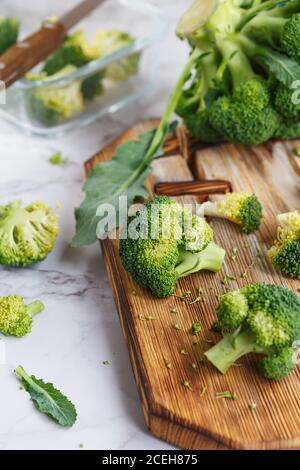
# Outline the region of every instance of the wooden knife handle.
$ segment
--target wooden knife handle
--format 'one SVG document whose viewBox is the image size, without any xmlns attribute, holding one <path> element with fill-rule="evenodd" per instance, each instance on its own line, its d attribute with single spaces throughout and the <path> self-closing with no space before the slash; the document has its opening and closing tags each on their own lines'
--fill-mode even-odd
<svg viewBox="0 0 300 470">
<path fill-rule="evenodd" d="M 230 181 L 220 180 L 193 180 L 195 181 L 171 182 L 164 182 L 156 184 L 155 189 L 155 193 L 158 195 L 176 196 L 185 195 L 206 196 L 216 194 L 223 194 L 232 191 L 232 187 Z"/>
<path fill-rule="evenodd" d="M 58 22 L 54 23 L 45 21 L 42 25 L 40 29 L 25 39 L 17 43 L 0 56 L 0 80 L 5 83 L 5 86 L 8 87 L 13 83 L 24 76 L 26 73 L 43 60 L 58 47 L 59 47 L 64 40 L 66 35 L 66 31 L 64 25 Z"/>
</svg>

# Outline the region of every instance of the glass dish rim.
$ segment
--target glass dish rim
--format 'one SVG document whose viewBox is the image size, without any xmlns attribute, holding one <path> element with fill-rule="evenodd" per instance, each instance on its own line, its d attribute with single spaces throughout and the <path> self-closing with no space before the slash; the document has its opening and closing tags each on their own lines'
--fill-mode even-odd
<svg viewBox="0 0 300 470">
<path fill-rule="evenodd" d="M 145 11 L 152 14 L 152 16 L 157 20 L 157 26 L 153 34 L 139 38 L 133 44 L 121 49 L 102 58 L 96 59 L 90 62 L 84 66 L 79 68 L 72 73 L 64 77 L 53 79 L 46 79 L 32 81 L 24 78 L 21 79 L 14 84 L 15 88 L 26 90 L 48 86 L 63 86 L 75 80 L 84 78 L 106 67 L 110 64 L 122 58 L 142 50 L 146 47 L 164 38 L 168 29 L 167 24 L 160 9 L 144 0 L 118 0 L 122 3 L 130 5 L 133 9 Z"/>
</svg>

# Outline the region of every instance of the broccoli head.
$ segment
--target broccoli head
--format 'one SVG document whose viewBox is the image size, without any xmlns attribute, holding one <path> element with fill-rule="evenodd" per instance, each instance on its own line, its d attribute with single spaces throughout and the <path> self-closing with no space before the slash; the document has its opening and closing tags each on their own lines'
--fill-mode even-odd
<svg viewBox="0 0 300 470">
<path fill-rule="evenodd" d="M 279 215 L 277 218 L 279 225 L 277 232 L 277 239 L 273 247 L 268 251 L 269 258 L 276 269 L 289 276 L 296 279 L 300 279 L 300 215 L 299 211 L 295 211 L 288 213 Z"/>
<path fill-rule="evenodd" d="M 205 353 L 208 360 L 223 374 L 241 357 L 250 353 L 258 353 L 265 356 L 260 362 L 260 371 L 266 378 L 278 380 L 284 377 L 295 368 L 296 362 L 294 356 L 293 344 L 300 339 L 300 299 L 296 294 L 281 286 L 262 284 L 251 284 L 236 291 L 227 293 L 223 295 L 217 308 L 218 326 L 223 334 L 223 339 Z"/>
<path fill-rule="evenodd" d="M 25 306 L 24 300 L 21 296 L 13 295 L 2 297 L 0 297 L 0 332 L 5 335 L 9 335 L 21 337 L 30 332 L 32 328 L 33 316 L 44 310 L 44 305 L 39 301 L 35 301 Z"/>
<path fill-rule="evenodd" d="M 46 125 L 55 125 L 62 121 L 67 119 L 79 112 L 83 111 L 84 107 L 84 100 L 81 88 L 82 84 L 80 80 L 73 80 L 62 86 L 53 85 L 38 87 L 33 89 L 28 93 L 26 105 L 28 113 L 32 119 L 34 119 Z M 57 73 L 48 78 L 43 73 L 39 75 L 28 75 L 26 79 L 35 80 L 51 80 L 60 79 L 72 73 L 76 70 L 76 67 L 70 65 L 65 67 Z"/>
<path fill-rule="evenodd" d="M 36 262 L 41 261 L 50 253 L 55 243 L 58 232 L 58 217 L 47 205 L 41 202 L 35 202 L 23 208 L 20 201 L 17 201 L 0 207 L 0 264 L 14 266 L 28 266 Z"/>
<path fill-rule="evenodd" d="M 205 221 L 169 198 L 163 196 L 154 198 L 152 201 L 145 203 L 135 216 L 129 217 L 127 227 L 127 238 L 121 236 L 120 245 L 120 255 L 123 265 L 126 270 L 140 286 L 150 289 L 153 294 L 158 297 L 166 297 L 174 294 L 177 279 L 205 269 L 215 272 L 219 271 L 222 265 L 225 254 L 223 249 L 213 243 L 213 231 Z M 131 233 L 131 227 L 135 227 L 138 221 L 138 228 L 135 233 Z"/>
<path fill-rule="evenodd" d="M 16 18 L 6 17 L 0 17 L 0 54 L 2 54 L 10 47 L 16 43 L 19 31 L 19 26 L 20 26 L 19 22 Z"/>
<path fill-rule="evenodd" d="M 244 232 L 248 234 L 252 233 L 260 227 L 262 216 L 262 207 L 259 201 L 255 195 L 250 195 L 243 193 L 233 192 L 235 193 L 229 193 L 214 203 L 210 201 L 203 203 L 202 208 L 203 214 L 207 216 L 223 218 L 235 223 L 239 225 Z"/>
<path fill-rule="evenodd" d="M 299 105 L 292 102 L 292 83 L 300 74 L 300 4 L 298 0 L 279 2 L 275 0 L 261 1 L 240 1 L 228 0 L 207 2 L 195 0 L 194 4 L 183 16 L 179 23 L 177 32 L 180 37 L 187 40 L 193 51 L 198 51 L 190 74 L 183 83 L 181 94 L 178 98 L 177 114 L 183 118 L 192 136 L 206 142 L 226 141 L 250 145 L 260 144 L 274 137 L 290 139 L 300 136 L 300 116 Z"/>
</svg>

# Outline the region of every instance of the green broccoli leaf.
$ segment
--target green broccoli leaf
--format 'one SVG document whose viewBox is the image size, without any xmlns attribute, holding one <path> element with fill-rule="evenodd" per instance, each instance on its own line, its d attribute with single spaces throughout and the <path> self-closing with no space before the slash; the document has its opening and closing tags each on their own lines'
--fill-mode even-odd
<svg viewBox="0 0 300 470">
<path fill-rule="evenodd" d="M 194 64 L 202 54 L 196 49 L 190 56 L 189 60 L 183 71 L 171 96 L 164 114 L 156 131 L 151 131 L 140 135 L 138 141 L 130 141 L 118 147 L 112 160 L 98 165 L 90 174 L 88 180 L 83 189 L 87 196 L 79 208 L 75 209 L 76 227 L 76 233 L 71 244 L 74 248 L 91 244 L 106 233 L 106 228 L 101 229 L 98 224 L 102 218 L 97 213 L 98 207 L 108 203 L 115 208 L 116 216 L 110 225 L 109 230 L 118 227 L 119 203 L 120 196 L 127 196 L 127 203 L 129 207 L 137 196 L 147 197 L 148 193 L 144 185 L 145 180 L 151 171 L 150 163 L 162 146 L 164 139 L 169 130 L 169 121 L 177 105 L 184 84 Z"/>
<path fill-rule="evenodd" d="M 292 59 L 280 53 L 267 49 L 267 52 L 259 47 L 257 57 L 261 57 L 262 62 L 267 66 L 269 70 L 279 81 L 287 86 L 291 86 L 294 81 L 299 80 L 300 74 L 300 65 Z"/>
<path fill-rule="evenodd" d="M 143 161 L 146 153 L 151 144 L 154 131 L 141 134 L 137 142 L 130 141 L 118 147 L 112 160 L 98 165 L 95 168 L 91 173 L 88 180 L 83 189 L 86 194 L 85 199 L 79 208 L 75 210 L 76 224 L 76 234 L 72 242 L 72 247 L 78 247 L 87 244 L 91 244 L 96 241 L 97 237 L 101 238 L 104 235 L 98 231 L 96 236 L 96 229 L 101 217 L 96 215 L 98 207 L 102 204 L 111 204 L 115 207 L 117 218 L 119 213 L 118 208 L 119 197 L 123 195 L 127 196 L 129 205 L 133 203 L 136 196 L 147 197 L 148 193 L 143 183 L 150 172 L 150 167 L 144 168 Z"/>
<path fill-rule="evenodd" d="M 77 416 L 76 409 L 69 399 L 64 395 L 50 383 L 45 383 L 44 381 L 33 376 L 29 376 L 25 371 L 22 366 L 18 366 L 15 371 L 16 374 L 25 390 L 30 394 L 31 398 L 39 411 L 40 411 L 54 420 L 63 427 L 70 427 L 75 423 Z"/>
</svg>

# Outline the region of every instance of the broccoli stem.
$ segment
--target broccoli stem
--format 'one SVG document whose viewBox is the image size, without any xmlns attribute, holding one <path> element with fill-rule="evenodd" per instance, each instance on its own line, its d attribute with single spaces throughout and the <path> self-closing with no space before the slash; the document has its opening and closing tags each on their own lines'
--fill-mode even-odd
<svg viewBox="0 0 300 470">
<path fill-rule="evenodd" d="M 196 253 L 182 249 L 179 256 L 179 263 L 176 267 L 176 271 L 178 275 L 178 278 L 183 277 L 202 270 L 208 270 L 213 272 L 217 272 L 221 269 L 224 259 L 225 255 L 225 251 L 220 247 L 213 242 L 210 242 L 206 248 L 200 252 Z"/>
<path fill-rule="evenodd" d="M 38 314 L 44 310 L 44 304 L 41 302 L 37 300 L 27 305 L 26 310 L 27 308 L 27 313 L 32 317 Z"/>
<path fill-rule="evenodd" d="M 225 335 L 223 339 L 209 350 L 205 352 L 205 355 L 210 362 L 224 375 L 230 367 L 241 357 L 249 353 L 266 353 L 266 350 L 255 343 L 255 335 L 249 330 L 244 330 L 239 333 L 235 332 Z"/>
<path fill-rule="evenodd" d="M 163 116 L 160 122 L 160 124 L 156 131 L 150 146 L 146 154 L 143 164 L 145 169 L 161 146 L 163 142 L 165 136 L 168 130 L 169 122 L 170 118 L 174 112 L 176 108 L 177 104 L 182 92 L 182 89 L 195 63 L 200 57 L 204 53 L 196 48 L 191 54 L 187 63 L 182 72 L 170 98 Z"/>
<path fill-rule="evenodd" d="M 219 44 L 219 49 L 222 54 L 224 59 L 228 61 L 228 66 L 231 73 L 233 85 L 234 89 L 235 88 L 244 82 L 253 78 L 258 78 L 253 69 L 250 62 L 247 57 L 238 47 L 234 42 L 229 40 L 226 40 Z"/>
<path fill-rule="evenodd" d="M 259 41 L 272 47 L 280 48 L 280 37 L 283 31 L 285 25 L 288 19 L 284 18 L 264 16 L 258 16 L 253 19 L 243 28 L 242 33 L 249 37 Z"/>
<path fill-rule="evenodd" d="M 134 171 L 129 179 L 127 179 L 125 183 L 119 187 L 115 194 L 116 197 L 124 193 L 128 187 L 130 187 L 148 166 L 151 161 L 162 145 L 165 137 L 168 131 L 170 119 L 175 110 L 182 92 L 182 89 L 196 61 L 203 55 L 203 52 L 196 48 L 192 53 L 177 83 L 169 101 L 166 109 L 158 127 L 155 132 L 154 136 L 148 149 L 141 165 Z"/>
</svg>

